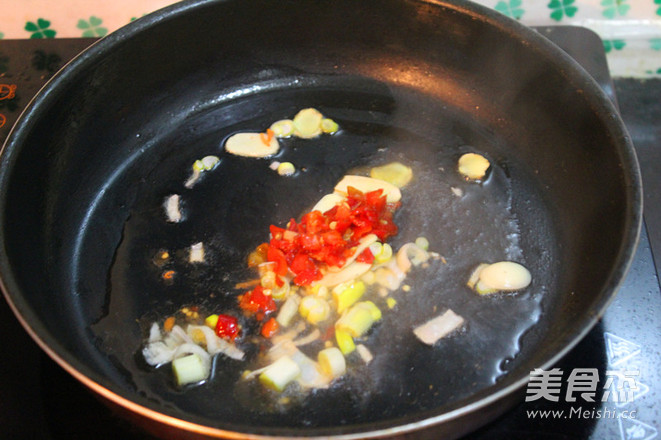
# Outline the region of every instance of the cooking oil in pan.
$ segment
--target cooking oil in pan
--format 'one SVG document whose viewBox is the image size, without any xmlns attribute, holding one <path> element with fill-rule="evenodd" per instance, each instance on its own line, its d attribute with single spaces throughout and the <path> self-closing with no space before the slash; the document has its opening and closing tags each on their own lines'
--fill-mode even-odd
<svg viewBox="0 0 661 440">
<path fill-rule="evenodd" d="M 479 296 L 465 285 L 470 273 L 479 263 L 511 260 L 527 264 L 520 242 L 519 223 L 511 208 L 511 182 L 499 165 L 494 165 L 488 178 L 482 183 L 467 182 L 456 174 L 454 153 L 432 165 L 408 160 L 413 167 L 415 179 L 403 189 L 403 206 L 396 218 L 402 229 L 392 243 L 395 248 L 422 235 L 430 241 L 430 249 L 440 255 L 427 266 L 418 268 L 408 276 L 403 287 L 392 293 L 397 306 L 384 312 L 384 318 L 363 342 L 374 355 L 374 359 L 366 366 L 355 356 L 348 359 L 353 368 L 328 390 L 304 391 L 295 385 L 281 395 L 262 390 L 258 383 L 242 383 L 234 392 L 244 409 L 258 409 L 277 425 L 275 418 L 291 418 L 290 422 L 317 424 L 323 407 L 330 406 L 347 424 L 404 415 L 413 411 L 436 408 L 440 405 L 450 405 L 494 385 L 507 371 L 510 364 L 515 364 L 521 338 L 540 318 L 543 278 L 536 280 L 535 285 L 526 291 Z M 431 346 L 423 345 L 413 334 L 412 329 L 449 308 L 466 318 L 466 324 L 459 330 Z M 405 156 L 391 151 L 379 160 L 406 160 Z M 364 173 L 364 167 L 350 172 Z"/>
<path fill-rule="evenodd" d="M 299 425 L 330 426 L 379 420 L 426 409 L 450 407 L 496 384 L 517 361 L 522 336 L 538 321 L 549 275 L 541 265 L 528 262 L 520 222 L 513 207 L 514 182 L 489 140 L 478 136 L 470 144 L 454 132 L 444 139 L 430 139 L 400 128 L 339 119 L 342 132 L 304 145 L 298 140 L 285 140 L 276 161 L 290 161 L 299 167 L 295 176 L 282 177 L 269 168 L 269 161 L 233 157 L 214 150 L 220 133 L 208 133 L 197 141 L 196 151 L 214 151 L 221 156 L 220 164 L 190 191 L 180 189 L 189 172 L 180 159 L 165 154 L 157 167 L 153 168 L 138 191 L 111 268 L 107 313 L 91 328 L 103 350 L 110 353 L 129 381 L 144 397 L 198 416 L 249 424 L 258 419 L 262 427 Z M 410 273 L 404 287 L 392 293 L 396 303 L 363 342 L 375 356 L 367 366 L 351 359 L 352 370 L 328 389 L 299 392 L 293 386 L 283 395 L 274 395 L 250 384 L 236 385 L 243 370 L 253 368 L 259 346 L 248 350 L 247 363 L 216 357 L 212 377 L 203 385 L 180 389 L 174 386 L 168 367 L 155 372 L 140 360 L 140 345 L 150 321 L 159 319 L 185 305 L 194 304 L 211 311 L 235 307 L 237 292 L 233 285 L 252 276 L 245 266 L 246 254 L 268 238 L 269 224 L 283 225 L 291 218 L 297 218 L 333 187 L 342 175 L 397 160 L 413 168 L 414 178 L 403 190 L 402 205 L 395 218 L 401 230 L 391 243 L 394 249 L 423 235 L 440 257 Z M 511 259 L 531 268 L 534 283 L 522 292 L 478 296 L 465 285 L 472 270 L 479 264 Z M 413 336 L 412 328 L 449 309 L 465 318 L 465 326 L 431 346 L 424 345 Z M 493 164 L 484 182 L 468 182 L 455 171 L 459 155 L 472 151 L 485 154 Z M 203 265 L 154 262 L 155 253 L 166 248 L 173 257 L 199 240 L 205 243 L 207 262 Z M 163 220 L 162 204 L 165 197 L 178 190 L 185 196 L 185 223 L 169 224 Z M 550 235 L 525 239 L 535 249 L 550 250 Z M 163 284 L 161 275 L 167 264 L 176 272 L 171 283 Z M 332 407 L 333 417 L 323 415 Z M 142 328 L 134 318 L 141 317 Z"/>
</svg>

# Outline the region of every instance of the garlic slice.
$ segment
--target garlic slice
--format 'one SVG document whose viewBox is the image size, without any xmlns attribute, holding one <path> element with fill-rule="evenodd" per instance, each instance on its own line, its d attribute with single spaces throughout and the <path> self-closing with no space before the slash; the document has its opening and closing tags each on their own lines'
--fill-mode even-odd
<svg viewBox="0 0 661 440">
<path fill-rule="evenodd" d="M 517 263 L 510 261 L 502 261 L 487 266 L 480 271 L 479 276 L 479 280 L 487 286 L 500 291 L 510 291 L 523 289 L 531 283 L 532 279 L 530 272 L 523 266 Z"/>
<path fill-rule="evenodd" d="M 419 340 L 428 345 L 432 345 L 439 340 L 464 324 L 464 319 L 450 309 L 449 309 L 441 315 L 431 319 L 423 324 L 414 329 L 414 333 Z"/>
<path fill-rule="evenodd" d="M 458 163 L 458 171 L 469 180 L 480 180 L 484 178 L 489 167 L 490 167 L 490 163 L 484 156 L 474 153 L 468 153 L 460 156 Z"/>
<path fill-rule="evenodd" d="M 277 153 L 279 149 L 279 144 L 278 139 L 274 136 L 270 139 L 263 133 L 257 133 L 244 132 L 237 133 L 228 138 L 225 144 L 225 149 L 230 153 L 241 156 L 250 157 L 266 157 L 271 156 Z"/>
<path fill-rule="evenodd" d="M 354 261 L 354 262 L 346 266 L 339 272 L 329 272 L 324 275 L 323 278 L 315 283 L 324 286 L 332 287 L 344 282 L 346 282 L 358 278 L 371 269 L 372 265 L 368 263 L 363 263 Z"/>
<path fill-rule="evenodd" d="M 491 264 L 482 263 L 473 271 L 467 282 L 467 286 L 481 295 L 485 295 L 502 291 L 514 291 L 523 289 L 529 286 L 532 280 L 532 277 L 528 269 L 518 263 L 510 261 L 503 261 Z"/>
<path fill-rule="evenodd" d="M 370 192 L 375 190 L 382 189 L 383 193 L 386 197 L 387 202 L 391 203 L 398 202 L 401 198 L 401 192 L 398 187 L 388 182 L 382 180 L 364 176 L 352 175 L 346 175 L 334 188 L 335 192 L 341 195 L 346 195 L 349 187 L 353 187 L 364 193 Z"/>
</svg>

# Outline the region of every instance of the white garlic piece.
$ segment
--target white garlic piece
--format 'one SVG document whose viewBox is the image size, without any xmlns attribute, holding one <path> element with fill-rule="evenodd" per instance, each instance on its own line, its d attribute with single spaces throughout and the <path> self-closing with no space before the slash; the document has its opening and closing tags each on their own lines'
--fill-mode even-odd
<svg viewBox="0 0 661 440">
<path fill-rule="evenodd" d="M 511 291 L 523 289 L 530 285 L 532 279 L 530 271 L 520 264 L 509 261 L 503 261 L 488 265 L 479 272 L 479 283 L 481 283 L 486 287 L 499 291 Z"/>
<path fill-rule="evenodd" d="M 466 153 L 459 158 L 458 165 L 458 171 L 468 179 L 471 180 L 480 180 L 484 178 L 489 167 L 490 167 L 490 163 L 484 156 L 474 153 Z"/>
</svg>

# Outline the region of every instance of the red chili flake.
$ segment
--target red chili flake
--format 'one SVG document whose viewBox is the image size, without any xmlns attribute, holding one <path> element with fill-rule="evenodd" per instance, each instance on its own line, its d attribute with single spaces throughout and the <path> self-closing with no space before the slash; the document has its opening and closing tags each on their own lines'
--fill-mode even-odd
<svg viewBox="0 0 661 440">
<path fill-rule="evenodd" d="M 271 237 L 267 254 L 267 260 L 276 263 L 276 273 L 282 277 L 289 271 L 294 273 L 294 283 L 298 285 L 308 285 L 321 278 L 324 267 L 342 267 L 361 239 L 369 234 L 375 234 L 382 242 L 399 231 L 393 220 L 393 214 L 399 207 L 400 203 L 388 203 L 386 197 L 381 189 L 364 193 L 350 186 L 347 190 L 347 201 L 332 208 L 324 213 L 315 210 L 303 215 L 299 224 L 293 219 L 288 221 L 287 230 L 273 225 L 270 227 Z M 357 257 L 358 261 L 371 263 L 374 257 L 368 250 Z"/>
<path fill-rule="evenodd" d="M 244 294 L 239 297 L 239 307 L 245 312 L 249 314 L 254 314 L 258 320 L 262 320 L 265 315 L 275 311 L 277 307 L 275 302 L 271 296 L 265 294 L 261 286 L 257 286 L 252 290 Z"/>
<path fill-rule="evenodd" d="M 229 315 L 220 314 L 216 325 L 215 330 L 216 335 L 222 338 L 228 339 L 232 341 L 238 336 L 240 329 L 237 318 Z"/>
<path fill-rule="evenodd" d="M 263 324 L 261 331 L 261 335 L 266 338 L 271 338 L 279 329 L 279 325 L 275 318 L 270 318 L 268 321 Z"/>
</svg>

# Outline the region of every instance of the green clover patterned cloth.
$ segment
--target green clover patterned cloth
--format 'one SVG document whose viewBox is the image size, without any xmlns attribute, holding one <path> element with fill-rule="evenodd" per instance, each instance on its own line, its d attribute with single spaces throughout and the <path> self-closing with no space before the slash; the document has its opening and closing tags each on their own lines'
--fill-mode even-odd
<svg viewBox="0 0 661 440">
<path fill-rule="evenodd" d="M 550 10 L 550 18 L 555 21 L 559 22 L 566 18 L 573 18 L 578 11 L 578 7 L 574 4 L 576 0 L 553 0 L 547 5 Z"/>
<path fill-rule="evenodd" d="M 82 37 L 100 37 L 104 36 L 108 33 L 108 29 L 101 26 L 104 20 L 94 16 L 90 16 L 89 20 L 81 19 L 78 21 L 77 28 L 83 30 Z"/>
<path fill-rule="evenodd" d="M 601 37 L 613 77 L 661 77 L 661 0 L 475 0 L 476 2 L 529 26 L 572 25 L 587 27 L 597 33 Z M 110 2 L 99 0 L 60 0 L 56 2 L 49 0 L 0 0 L 0 6 L 3 12 L 3 19 L 0 23 L 0 39 L 15 38 L 50 38 L 101 37 L 142 16 L 173 3 L 173 0 L 114 0 Z"/>
</svg>

